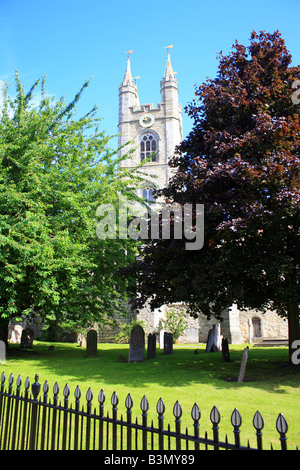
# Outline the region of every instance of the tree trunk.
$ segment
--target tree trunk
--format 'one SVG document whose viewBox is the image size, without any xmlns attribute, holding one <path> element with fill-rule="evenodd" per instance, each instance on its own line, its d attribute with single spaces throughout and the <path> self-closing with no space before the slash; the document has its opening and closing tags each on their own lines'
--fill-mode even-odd
<svg viewBox="0 0 300 470">
<path fill-rule="evenodd" d="M 294 351 L 295 353 L 295 345 L 293 348 L 293 345 L 294 341 L 298 340 L 299 341 L 300 340 L 299 307 L 298 303 L 294 302 L 295 301 L 290 300 L 288 304 L 288 321 L 289 343 L 289 359 L 292 364 L 292 355 Z"/>
<path fill-rule="evenodd" d="M 3 341 L 7 346 L 8 338 L 8 329 L 9 319 L 5 319 L 0 317 L 0 340 Z"/>
</svg>

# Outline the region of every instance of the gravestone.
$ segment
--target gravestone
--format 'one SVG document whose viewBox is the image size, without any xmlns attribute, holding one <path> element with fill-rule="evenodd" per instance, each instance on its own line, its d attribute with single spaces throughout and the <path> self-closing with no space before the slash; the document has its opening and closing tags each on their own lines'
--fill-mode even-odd
<svg viewBox="0 0 300 470">
<path fill-rule="evenodd" d="M 173 338 L 172 333 L 164 332 L 164 354 L 172 354 L 173 352 Z"/>
<path fill-rule="evenodd" d="M 130 338 L 129 354 L 128 361 L 129 363 L 136 362 L 143 362 L 145 346 L 145 336 L 143 328 L 139 325 L 136 325 L 132 328 Z"/>
<path fill-rule="evenodd" d="M 186 343 L 194 344 L 195 343 L 199 343 L 199 331 L 197 328 L 189 327 L 191 328 L 186 328 L 185 333 L 186 339 Z"/>
<path fill-rule="evenodd" d="M 156 357 L 156 335 L 150 333 L 148 336 L 148 340 L 147 355 L 147 359 L 151 359 Z"/>
<path fill-rule="evenodd" d="M 221 343 L 220 326 L 219 324 L 215 324 L 209 331 L 206 346 L 206 352 L 217 352 L 221 350 Z"/>
<path fill-rule="evenodd" d="M 213 347 L 214 343 L 213 338 L 214 340 L 214 332 L 212 328 L 209 331 L 207 340 L 206 345 L 206 352 L 212 352 L 214 351 Z"/>
<path fill-rule="evenodd" d="M 216 351 L 221 351 L 221 338 L 222 340 L 220 324 L 219 323 L 213 325 L 214 335 L 214 346 Z"/>
<path fill-rule="evenodd" d="M 241 361 L 240 370 L 237 382 L 243 382 L 244 380 L 244 379 L 248 357 L 249 348 L 248 346 L 244 349 Z"/>
<path fill-rule="evenodd" d="M 77 337 L 77 342 L 80 347 L 86 348 L 86 336 L 84 334 L 80 333 L 79 333 Z"/>
<path fill-rule="evenodd" d="M 21 342 L 21 338 L 23 329 L 21 325 L 13 325 L 11 329 L 10 330 L 10 343 L 13 344 L 20 344 Z"/>
<path fill-rule="evenodd" d="M 86 353 L 87 357 L 93 357 L 97 356 L 97 331 L 95 330 L 89 330 L 87 333 L 86 349 Z"/>
<path fill-rule="evenodd" d="M 4 342 L 5 341 L 0 340 L 0 363 L 5 363 L 6 359 L 6 346 Z"/>
<path fill-rule="evenodd" d="M 20 348 L 21 349 L 32 349 L 33 345 L 33 341 L 34 333 L 32 329 L 28 328 L 24 329 L 23 329 L 21 337 Z"/>
<path fill-rule="evenodd" d="M 228 342 L 227 338 L 222 338 L 222 356 L 224 361 L 226 362 L 230 362 L 230 356 Z"/>
</svg>

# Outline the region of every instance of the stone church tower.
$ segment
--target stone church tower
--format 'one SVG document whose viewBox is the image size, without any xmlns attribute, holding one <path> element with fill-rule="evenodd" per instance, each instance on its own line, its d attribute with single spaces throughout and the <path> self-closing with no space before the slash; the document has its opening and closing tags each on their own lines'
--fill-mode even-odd
<svg viewBox="0 0 300 470">
<path fill-rule="evenodd" d="M 148 173 L 150 181 L 138 190 L 140 196 L 145 198 L 149 201 L 153 201 L 152 189 L 156 187 L 163 188 L 167 186 L 172 170 L 168 165 L 168 161 L 174 154 L 175 147 L 182 141 L 182 107 L 179 103 L 178 96 L 178 83 L 171 64 L 169 46 L 167 50 L 167 61 L 164 76 L 160 83 L 161 102 L 155 107 L 153 103 L 147 104 L 140 104 L 136 81 L 132 76 L 131 70 L 130 57 L 128 53 L 125 75 L 119 89 L 118 147 L 124 146 L 119 153 L 120 157 L 128 153 L 129 149 L 133 150 L 129 157 L 121 162 L 121 167 L 133 168 L 139 165 L 144 159 L 149 159 L 143 167 L 143 172 Z M 268 311 L 265 315 L 258 311 L 247 310 L 246 312 L 240 312 L 234 304 L 229 310 L 224 312 L 221 327 L 221 334 L 228 339 L 230 343 L 236 344 L 271 338 L 287 338 L 287 323 L 278 316 L 276 312 Z M 186 315 L 187 325 L 185 333 L 179 338 L 179 342 L 188 343 L 206 342 L 209 330 L 219 321 L 213 318 L 209 320 L 199 311 L 199 316 L 196 320 Z M 144 322 L 146 333 L 158 332 L 159 321 L 164 318 L 167 311 L 185 311 L 185 306 L 179 302 L 171 305 L 165 305 L 153 312 L 146 307 L 137 313 L 136 318 Z M 102 341 L 111 341 L 108 336 L 103 336 Z M 159 336 L 163 334 L 161 330 Z M 151 179 L 153 175 L 157 176 Z"/>
<path fill-rule="evenodd" d="M 171 64 L 169 47 L 167 53 L 167 61 L 164 76 L 160 83 L 161 101 L 155 107 L 153 103 L 147 104 L 140 104 L 136 82 L 132 77 L 129 53 L 127 59 L 127 66 L 123 81 L 119 88 L 119 112 L 118 129 L 119 139 L 118 148 L 129 142 L 133 142 L 132 147 L 134 151 L 129 158 L 121 162 L 121 167 L 135 167 L 146 159 L 150 159 L 143 167 L 143 171 L 149 175 L 150 184 L 144 186 L 140 191 L 139 196 L 143 196 L 149 201 L 153 200 L 152 193 L 152 187 L 165 188 L 171 175 L 171 170 L 168 166 L 168 161 L 174 154 L 175 147 L 182 141 L 182 108 L 178 100 L 178 83 Z M 120 152 L 120 157 L 129 151 L 130 147 L 126 146 Z M 156 177 L 151 179 L 152 174 Z"/>
</svg>

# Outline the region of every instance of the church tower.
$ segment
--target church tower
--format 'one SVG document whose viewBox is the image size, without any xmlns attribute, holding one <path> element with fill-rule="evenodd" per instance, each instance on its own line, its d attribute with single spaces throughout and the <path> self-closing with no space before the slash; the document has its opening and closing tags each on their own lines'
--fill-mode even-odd
<svg viewBox="0 0 300 470">
<path fill-rule="evenodd" d="M 160 83 L 161 101 L 155 108 L 153 103 L 140 105 L 136 81 L 132 77 L 130 60 L 129 51 L 127 59 L 127 66 L 123 81 L 119 88 L 119 117 L 118 128 L 119 140 L 118 145 L 120 147 L 128 142 L 133 142 L 131 145 L 134 150 L 130 157 L 121 163 L 121 167 L 134 167 L 144 160 L 150 158 L 143 168 L 144 172 L 151 176 L 155 175 L 152 188 L 156 187 L 161 188 L 166 187 L 171 174 L 171 169 L 168 165 L 168 161 L 174 154 L 175 147 L 182 141 L 182 108 L 178 100 L 178 82 L 173 71 L 170 57 L 169 46 L 167 50 L 167 61 L 164 76 Z M 149 184 L 140 190 L 140 195 L 150 201 L 153 199 L 151 186 Z M 125 146 L 120 152 L 120 157 L 128 152 L 130 146 Z"/>
</svg>

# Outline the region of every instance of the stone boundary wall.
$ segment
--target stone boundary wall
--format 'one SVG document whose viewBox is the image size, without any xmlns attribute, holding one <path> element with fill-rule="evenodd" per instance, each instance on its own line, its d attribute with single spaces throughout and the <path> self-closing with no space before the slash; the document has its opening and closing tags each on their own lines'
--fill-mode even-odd
<svg viewBox="0 0 300 470">
<path fill-rule="evenodd" d="M 274 311 L 268 310 L 265 314 L 258 310 L 238 310 L 235 305 L 229 310 L 224 312 L 221 321 L 213 317 L 208 320 L 205 315 L 200 313 L 197 319 L 192 317 L 187 313 L 187 307 L 180 303 L 174 303 L 151 312 L 147 306 L 138 313 L 130 309 L 128 306 L 124 305 L 124 310 L 125 314 L 116 313 L 112 318 L 110 324 L 103 327 L 95 325 L 94 327 L 98 333 L 98 343 L 115 343 L 115 337 L 120 331 L 119 325 L 129 324 L 136 320 L 142 322 L 146 337 L 151 333 L 156 333 L 159 342 L 164 332 L 159 333 L 159 320 L 164 318 L 166 312 L 173 310 L 178 311 L 184 311 L 184 314 L 187 326 L 184 332 L 177 341 L 180 344 L 189 344 L 206 343 L 209 331 L 216 322 L 220 324 L 221 335 L 226 338 L 230 344 L 239 344 L 252 342 L 254 338 L 266 338 L 288 339 L 288 322 L 286 318 L 282 318 Z M 75 341 L 77 340 L 65 331 L 60 341 Z M 256 337 L 252 319 L 259 323 L 260 335 Z M 35 328 L 35 338 L 39 336 L 41 324 Z M 77 341 L 79 342 L 87 335 L 78 335 Z M 11 322 L 9 332 L 9 340 L 14 323 Z M 24 328 L 25 323 L 18 323 Z"/>
<path fill-rule="evenodd" d="M 282 318 L 274 311 L 269 310 L 264 313 L 258 310 L 239 310 L 239 318 L 241 337 L 241 341 L 242 343 L 251 341 L 250 334 L 252 319 L 254 318 L 258 318 L 260 322 L 261 338 L 271 338 L 288 339 L 288 322 L 286 318 Z"/>
<path fill-rule="evenodd" d="M 98 331 L 98 343 L 112 343 L 116 342 L 114 338 L 120 331 L 119 325 L 124 325 L 132 323 L 136 318 L 136 313 L 129 311 L 128 313 L 123 315 L 116 312 L 111 321 L 111 324 L 104 327 L 99 326 Z"/>
<path fill-rule="evenodd" d="M 207 341 L 208 333 L 215 323 L 220 323 L 221 329 L 221 335 L 227 338 L 230 343 L 231 338 L 228 312 L 224 312 L 222 322 L 213 317 L 209 321 L 206 316 L 200 313 L 197 319 L 192 317 L 187 313 L 187 307 L 180 303 L 175 303 L 170 305 L 161 307 L 160 309 L 156 309 L 156 311 L 152 312 L 146 307 L 138 313 L 136 319 L 144 322 L 145 326 L 145 334 L 154 333 L 159 334 L 158 329 L 159 320 L 164 317 L 164 313 L 172 310 L 179 311 L 184 311 L 184 316 L 187 323 L 186 329 L 182 335 L 179 338 L 177 342 L 180 344 L 191 344 L 204 343 Z"/>
</svg>

